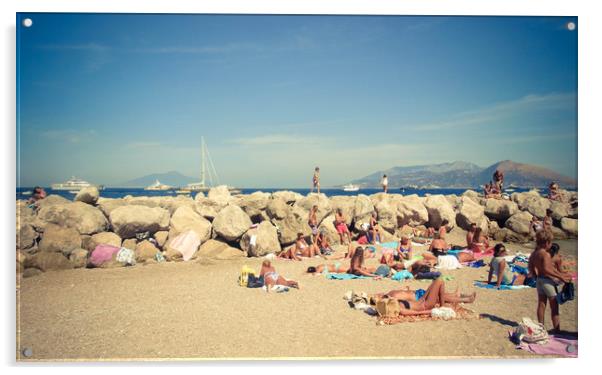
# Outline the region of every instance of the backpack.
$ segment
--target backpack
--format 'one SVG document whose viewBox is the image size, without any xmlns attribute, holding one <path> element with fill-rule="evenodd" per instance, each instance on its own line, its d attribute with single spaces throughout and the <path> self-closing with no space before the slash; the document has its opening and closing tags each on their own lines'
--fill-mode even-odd
<svg viewBox="0 0 602 375">
<path fill-rule="evenodd" d="M 548 333 L 545 328 L 541 323 L 535 322 L 529 318 L 525 317 L 514 330 L 510 335 L 513 342 L 518 344 L 522 341 L 528 343 L 547 344 L 549 339 Z"/>
<path fill-rule="evenodd" d="M 384 298 L 376 303 L 376 310 L 379 316 L 384 318 L 388 318 L 397 317 L 400 315 L 400 308 L 398 300 L 388 298 Z"/>
<path fill-rule="evenodd" d="M 264 286 L 264 277 L 262 276 L 257 277 L 253 274 L 248 274 L 247 287 L 248 288 L 260 288 Z"/>
<path fill-rule="evenodd" d="M 240 286 L 247 287 L 249 279 L 249 275 L 251 275 L 255 276 L 255 271 L 251 268 L 246 265 L 243 265 L 238 281 Z"/>
</svg>

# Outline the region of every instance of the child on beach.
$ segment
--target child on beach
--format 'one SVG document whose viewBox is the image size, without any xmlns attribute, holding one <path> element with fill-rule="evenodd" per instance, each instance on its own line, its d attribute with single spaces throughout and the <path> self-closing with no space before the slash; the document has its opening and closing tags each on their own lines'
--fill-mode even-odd
<svg viewBox="0 0 602 375">
<path fill-rule="evenodd" d="M 265 260 L 262 264 L 260 275 L 264 277 L 264 284 L 266 287 L 266 291 L 269 292 L 270 288 L 276 285 L 282 285 L 294 288 L 300 289 L 298 282 L 292 280 L 288 280 L 279 275 L 274 268 L 269 260 Z"/>
<path fill-rule="evenodd" d="M 320 171 L 319 167 L 315 167 L 315 169 L 312 181 L 313 181 L 313 184 L 311 192 L 313 193 L 314 189 L 318 189 L 317 190 L 318 195 L 320 192 L 320 180 L 319 182 L 320 175 Z"/>
</svg>

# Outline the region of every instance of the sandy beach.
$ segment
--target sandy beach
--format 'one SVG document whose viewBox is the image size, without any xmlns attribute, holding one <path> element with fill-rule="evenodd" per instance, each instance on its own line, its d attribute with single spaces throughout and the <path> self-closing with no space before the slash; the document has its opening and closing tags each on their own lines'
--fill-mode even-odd
<svg viewBox="0 0 602 375">
<path fill-rule="evenodd" d="M 38 276 L 19 280 L 20 303 L 18 311 L 17 348 L 31 348 L 32 356 L 28 359 L 17 353 L 19 360 L 72 360 L 181 359 L 312 358 L 335 359 L 339 358 L 458 357 L 535 357 L 529 353 L 517 349 L 507 338 L 507 332 L 523 317 L 535 318 L 536 290 L 499 291 L 477 289 L 477 300 L 470 307 L 483 316 L 476 320 L 432 321 L 379 326 L 374 317 L 350 308 L 342 297 L 346 290 L 380 292 L 403 287 L 427 288 L 429 281 L 357 280 L 339 281 L 326 279 L 323 275 L 312 276 L 305 273 L 307 266 L 324 263 L 320 258 L 298 262 L 278 260 L 273 263 L 282 276 L 300 281 L 301 289 L 282 293 L 266 293 L 262 290 L 239 287 L 236 280 L 244 263 L 259 270 L 260 258 L 224 261 L 200 259 L 188 262 L 172 262 L 111 269 L 78 269 L 47 272 Z M 486 280 L 488 267 L 442 271 L 455 279 L 446 282 L 447 289 L 471 292 L 475 280 Z M 561 305 L 561 326 L 564 331 L 577 332 L 577 300 Z M 577 260 L 577 240 L 560 241 L 562 255 L 569 260 Z M 457 227 L 448 235 L 450 243 L 463 243 L 466 232 Z M 507 243 L 511 252 L 530 252 L 532 248 Z M 546 328 L 551 329 L 548 310 L 546 310 Z M 377 259 L 369 259 L 367 265 L 377 264 Z"/>
</svg>

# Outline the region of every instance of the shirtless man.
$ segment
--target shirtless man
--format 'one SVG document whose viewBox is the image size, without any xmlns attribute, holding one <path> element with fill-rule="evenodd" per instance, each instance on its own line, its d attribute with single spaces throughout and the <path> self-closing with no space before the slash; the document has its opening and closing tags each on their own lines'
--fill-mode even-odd
<svg viewBox="0 0 602 375">
<path fill-rule="evenodd" d="M 441 255 L 445 255 L 447 254 L 447 250 L 449 250 L 449 247 L 445 240 L 440 237 L 439 233 L 435 233 L 433 241 L 431 243 L 429 250 L 433 255 L 437 256 Z"/>
<path fill-rule="evenodd" d="M 335 223 L 334 223 L 336 230 L 340 237 L 340 243 L 344 245 L 344 236 L 346 236 L 350 244 L 351 240 L 351 235 L 347 226 L 346 220 L 341 209 L 340 208 L 336 210 L 335 219 Z"/>
<path fill-rule="evenodd" d="M 493 180 L 498 188 L 500 193 L 503 191 L 504 175 L 504 173 L 498 169 L 497 168 L 493 175 Z"/>
<path fill-rule="evenodd" d="M 537 277 L 537 282 L 536 286 L 538 295 L 537 316 L 539 322 L 544 325 L 544 316 L 547 303 L 549 300 L 551 311 L 551 316 L 553 327 L 553 332 L 557 332 L 560 330 L 559 307 L 556 299 L 557 291 L 557 287 L 561 281 L 568 282 L 572 281 L 570 273 L 559 272 L 554 266 L 552 258 L 549 251 L 552 245 L 552 233 L 547 230 L 541 230 L 536 235 L 536 249 L 531 255 L 529 259 L 529 274 Z"/>
<path fill-rule="evenodd" d="M 477 227 L 475 223 L 471 223 L 468 231 L 466 236 L 466 240 L 467 244 L 466 247 L 469 248 L 471 247 L 473 241 L 474 235 L 475 232 Z"/>
</svg>

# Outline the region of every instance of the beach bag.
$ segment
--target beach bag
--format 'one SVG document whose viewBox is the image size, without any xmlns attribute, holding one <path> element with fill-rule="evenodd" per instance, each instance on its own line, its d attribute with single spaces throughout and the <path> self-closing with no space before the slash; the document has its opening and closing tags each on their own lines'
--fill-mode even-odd
<svg viewBox="0 0 602 375">
<path fill-rule="evenodd" d="M 104 244 L 98 244 L 92 252 L 89 261 L 90 266 L 96 267 L 100 267 L 105 263 L 113 261 L 113 256 L 119 252 L 121 248 L 110 245 Z"/>
<path fill-rule="evenodd" d="M 241 272 L 241 274 L 238 281 L 240 286 L 247 287 L 249 279 L 249 275 L 251 275 L 255 276 L 255 271 L 251 268 L 246 265 L 243 265 Z"/>
<path fill-rule="evenodd" d="M 384 298 L 376 303 L 376 310 L 379 316 L 386 318 L 391 318 L 396 317 L 400 315 L 400 308 L 398 300 L 388 298 Z"/>
<path fill-rule="evenodd" d="M 264 286 L 264 277 L 262 276 L 257 277 L 253 274 L 248 274 L 247 283 L 247 288 L 260 288 Z"/>
<path fill-rule="evenodd" d="M 545 328 L 542 324 L 533 321 L 532 319 L 524 317 L 517 327 L 514 330 L 511 335 L 511 339 L 517 344 L 523 341 L 527 343 L 547 344 L 549 337 L 547 332 Z"/>
<path fill-rule="evenodd" d="M 571 282 L 567 283 L 565 283 L 560 293 L 557 292 L 557 296 L 556 297 L 557 301 L 559 304 L 563 304 L 568 301 L 574 300 L 575 296 L 574 284 Z"/>
</svg>

